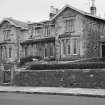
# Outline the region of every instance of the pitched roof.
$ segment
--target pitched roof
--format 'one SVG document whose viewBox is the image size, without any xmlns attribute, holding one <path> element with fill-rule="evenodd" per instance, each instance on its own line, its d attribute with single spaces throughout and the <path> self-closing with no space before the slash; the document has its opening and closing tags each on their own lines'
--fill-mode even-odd
<svg viewBox="0 0 105 105">
<path fill-rule="evenodd" d="M 23 29 L 28 29 L 28 24 L 24 22 L 16 20 L 12 18 L 6 18 L 0 23 L 1 25 L 4 21 L 8 21 L 8 22 L 16 27 L 19 27 Z"/>
<path fill-rule="evenodd" d="M 58 12 L 55 16 L 50 19 L 51 22 L 53 20 L 60 15 L 66 8 L 69 8 L 78 12 L 83 15 L 87 16 L 98 19 L 105 21 L 105 19 L 97 16 L 91 15 L 91 14 L 78 9 L 67 4 L 68 5 L 66 5 L 60 10 Z"/>
</svg>

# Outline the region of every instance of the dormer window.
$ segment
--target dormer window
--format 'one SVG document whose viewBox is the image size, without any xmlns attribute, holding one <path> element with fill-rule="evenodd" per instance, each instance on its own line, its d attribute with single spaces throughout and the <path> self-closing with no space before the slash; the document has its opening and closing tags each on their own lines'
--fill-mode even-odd
<svg viewBox="0 0 105 105">
<path fill-rule="evenodd" d="M 35 30 L 35 34 L 36 36 L 40 36 L 42 33 L 42 27 L 36 27 Z"/>
<path fill-rule="evenodd" d="M 42 31 L 43 27 L 43 24 L 36 24 L 35 29 L 35 36 L 40 36 L 41 35 L 43 30 Z"/>
<path fill-rule="evenodd" d="M 50 34 L 50 26 L 49 25 L 45 25 L 44 28 L 44 36 L 49 36 Z"/>
</svg>

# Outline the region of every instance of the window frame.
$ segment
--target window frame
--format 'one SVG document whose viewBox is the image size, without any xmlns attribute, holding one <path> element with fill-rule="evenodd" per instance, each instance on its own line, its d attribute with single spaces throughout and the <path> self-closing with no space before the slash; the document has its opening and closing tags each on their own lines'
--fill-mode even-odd
<svg viewBox="0 0 105 105">
<path fill-rule="evenodd" d="M 77 37 L 76 38 L 75 37 L 71 37 L 71 38 L 62 38 L 60 42 L 61 42 L 61 54 L 63 57 L 70 56 L 71 55 L 72 56 L 72 55 L 78 55 L 79 54 L 79 37 L 78 38 Z M 74 40 L 77 40 L 74 42 Z M 69 49 L 68 49 L 68 46 L 69 46 Z M 64 53 L 64 50 L 65 50 L 65 53 Z M 63 44 L 65 44 L 64 46 Z M 74 44 L 74 43 L 76 43 Z M 67 41 L 68 40 L 68 41 Z M 64 48 L 65 47 L 65 48 Z M 74 51 L 75 50 L 75 51 Z M 75 53 L 74 53 L 75 52 Z"/>
<path fill-rule="evenodd" d="M 50 25 L 44 25 L 44 36 L 50 36 L 51 30 Z"/>
<path fill-rule="evenodd" d="M 65 33 L 74 33 L 75 31 L 75 18 L 73 17 L 69 18 L 65 18 L 64 20 L 65 28 Z"/>
<path fill-rule="evenodd" d="M 72 55 L 78 55 L 79 53 L 79 40 L 78 42 L 79 38 L 71 38 L 72 45 L 71 43 L 72 47 Z M 76 52 L 76 53 L 73 52 L 77 51 Z M 75 42 L 77 43 L 74 43 Z"/>
<path fill-rule="evenodd" d="M 9 35 L 10 31 L 11 30 L 3 30 L 4 40 L 5 41 L 9 41 L 10 39 L 10 33 Z"/>
<path fill-rule="evenodd" d="M 27 57 L 28 55 L 28 51 L 27 53 L 28 49 L 28 46 L 25 46 L 24 49 L 24 56 Z"/>
<path fill-rule="evenodd" d="M 50 57 L 54 57 L 54 44 L 52 42 L 50 45 L 49 51 L 50 55 L 49 53 Z"/>
<path fill-rule="evenodd" d="M 71 55 L 71 39 L 69 38 L 65 38 L 61 39 L 61 53 L 64 57 L 65 56 Z M 70 53 L 68 53 L 68 52 L 68 44 L 70 47 L 70 51 L 69 49 Z"/>
</svg>

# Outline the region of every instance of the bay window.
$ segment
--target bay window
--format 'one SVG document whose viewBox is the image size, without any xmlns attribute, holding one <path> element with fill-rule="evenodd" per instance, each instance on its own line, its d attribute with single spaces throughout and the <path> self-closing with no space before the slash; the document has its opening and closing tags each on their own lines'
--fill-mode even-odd
<svg viewBox="0 0 105 105">
<path fill-rule="evenodd" d="M 78 38 L 69 38 L 67 39 L 66 37 L 65 39 L 61 39 L 61 55 L 63 56 L 76 55 L 78 54 L 79 49 L 79 45 Z"/>
</svg>

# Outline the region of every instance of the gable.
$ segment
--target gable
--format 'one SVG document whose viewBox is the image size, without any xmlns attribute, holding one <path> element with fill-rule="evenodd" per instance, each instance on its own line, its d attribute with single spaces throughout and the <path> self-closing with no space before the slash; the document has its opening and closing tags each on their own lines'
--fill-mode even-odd
<svg viewBox="0 0 105 105">
<path fill-rule="evenodd" d="M 11 24 L 7 21 L 3 21 L 0 25 L 1 28 L 6 29 L 10 28 L 11 26 Z"/>
<path fill-rule="evenodd" d="M 0 26 L 5 22 L 7 22 L 11 24 L 11 26 L 14 26 L 18 28 L 24 29 L 28 29 L 28 27 L 27 23 L 16 20 L 15 20 L 11 18 L 7 18 L 3 20 L 0 24 Z"/>
<path fill-rule="evenodd" d="M 94 15 L 92 15 L 89 13 L 83 11 L 71 6 L 67 5 L 65 6 L 60 10 L 58 12 L 55 16 L 50 19 L 50 21 L 51 21 L 55 20 L 58 16 L 62 14 L 63 11 L 65 11 L 65 9 L 69 8 L 70 9 L 77 13 L 81 14 L 82 15 L 90 17 L 96 19 L 100 20 L 105 21 L 105 19 Z"/>
<path fill-rule="evenodd" d="M 54 20 L 62 19 L 72 17 L 76 17 L 78 15 L 83 15 L 78 12 L 68 7 L 66 8 L 57 16 L 56 17 Z"/>
<path fill-rule="evenodd" d="M 55 16 L 51 18 L 51 21 L 56 19 L 56 18 L 60 16 L 58 15 L 60 15 L 64 12 L 68 10 L 72 12 L 71 15 L 72 13 L 76 14 L 80 14 L 84 15 L 86 13 L 73 7 L 68 5 L 67 5 L 65 6 L 60 10 L 59 11 Z"/>
</svg>

